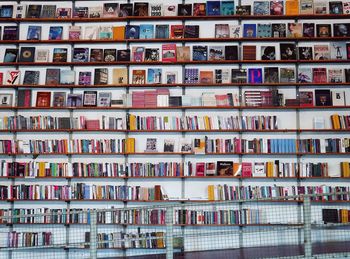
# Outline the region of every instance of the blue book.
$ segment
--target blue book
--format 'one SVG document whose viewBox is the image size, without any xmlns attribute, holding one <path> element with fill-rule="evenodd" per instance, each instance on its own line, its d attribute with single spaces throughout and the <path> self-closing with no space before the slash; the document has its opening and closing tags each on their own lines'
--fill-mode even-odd
<svg viewBox="0 0 350 259">
<path fill-rule="evenodd" d="M 62 40 L 63 26 L 51 26 L 49 30 L 49 40 Z"/>
<path fill-rule="evenodd" d="M 234 1 L 222 1 L 221 4 L 221 15 L 225 16 L 234 15 Z"/>
<path fill-rule="evenodd" d="M 220 5 L 220 1 L 207 1 L 207 15 L 210 16 L 220 15 L 221 8 Z"/>
<path fill-rule="evenodd" d="M 140 31 L 140 26 L 136 25 L 126 25 L 125 35 L 125 39 L 139 39 Z"/>
<path fill-rule="evenodd" d="M 40 40 L 41 38 L 41 26 L 29 26 L 28 29 L 27 36 L 27 40 Z"/>
<path fill-rule="evenodd" d="M 84 197 L 83 195 L 84 199 L 90 199 L 90 186 L 88 185 L 84 185 Z"/>
<path fill-rule="evenodd" d="M 243 27 L 243 37 L 248 38 L 255 38 L 256 36 L 256 24 L 244 24 Z"/>
<path fill-rule="evenodd" d="M 149 68 L 148 70 L 147 83 L 152 84 L 158 84 L 162 82 L 161 76 L 162 74 L 162 69 L 158 68 L 152 69 L 154 68 Z"/>
<path fill-rule="evenodd" d="M 154 25 L 150 24 L 141 24 L 139 28 L 139 38 L 142 39 L 150 39 L 154 38 Z"/>
<path fill-rule="evenodd" d="M 270 8 L 269 1 L 254 1 L 253 6 L 253 14 L 256 15 L 269 15 L 270 13 Z"/>
<path fill-rule="evenodd" d="M 207 51 L 207 46 L 193 46 L 192 49 L 193 52 L 192 53 L 193 61 L 206 61 L 207 59 L 208 49 Z"/>
<path fill-rule="evenodd" d="M 262 73 L 262 69 L 260 68 L 251 68 L 249 69 L 248 70 L 248 82 L 251 83 L 262 83 L 263 79 Z"/>
</svg>

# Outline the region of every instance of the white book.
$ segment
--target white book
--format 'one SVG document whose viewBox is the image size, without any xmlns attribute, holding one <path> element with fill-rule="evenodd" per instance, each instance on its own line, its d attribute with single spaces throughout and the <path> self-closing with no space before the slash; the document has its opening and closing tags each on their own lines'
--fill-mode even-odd
<svg viewBox="0 0 350 259">
<path fill-rule="evenodd" d="M 242 38 L 242 26 L 240 25 L 230 25 L 229 28 L 230 38 Z"/>
<path fill-rule="evenodd" d="M 25 17 L 27 6 L 26 4 L 17 4 L 15 8 L 15 11 L 13 15 L 13 18 L 25 18 Z"/>
<path fill-rule="evenodd" d="M 313 123 L 314 129 L 325 129 L 325 121 L 323 117 L 314 117 L 313 119 Z"/>
<path fill-rule="evenodd" d="M 164 16 L 177 16 L 177 4 L 175 3 L 173 4 L 165 5 L 164 8 L 163 12 Z"/>
<path fill-rule="evenodd" d="M 85 28 L 84 39 L 93 40 L 93 39 L 97 39 L 99 31 L 99 27 L 97 26 L 86 26 Z"/>
<path fill-rule="evenodd" d="M 345 91 L 340 91 L 336 90 L 338 91 L 332 91 L 332 98 L 333 106 L 345 106 Z"/>
<path fill-rule="evenodd" d="M 36 49 L 35 56 L 35 62 L 48 62 L 49 60 L 49 50 L 47 49 L 38 49 L 37 51 Z"/>
</svg>

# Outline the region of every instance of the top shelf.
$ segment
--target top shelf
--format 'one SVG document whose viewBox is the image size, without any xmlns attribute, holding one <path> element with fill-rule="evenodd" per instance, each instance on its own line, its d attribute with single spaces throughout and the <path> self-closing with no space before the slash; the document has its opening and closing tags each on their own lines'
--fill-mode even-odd
<svg viewBox="0 0 350 259">
<path fill-rule="evenodd" d="M 350 15 L 344 14 L 317 14 L 309 14 L 307 15 L 302 14 L 298 15 L 250 15 L 242 16 L 244 15 L 214 16 L 133 16 L 123 17 L 101 18 L 35 18 L 0 18 L 0 22 L 49 22 L 56 23 L 60 22 L 64 23 L 81 22 L 88 22 L 92 23 L 99 22 L 116 22 L 139 21 L 162 21 L 177 20 L 181 21 L 196 20 L 256 20 L 286 20 L 290 19 L 294 20 L 309 19 L 349 19 Z"/>
</svg>

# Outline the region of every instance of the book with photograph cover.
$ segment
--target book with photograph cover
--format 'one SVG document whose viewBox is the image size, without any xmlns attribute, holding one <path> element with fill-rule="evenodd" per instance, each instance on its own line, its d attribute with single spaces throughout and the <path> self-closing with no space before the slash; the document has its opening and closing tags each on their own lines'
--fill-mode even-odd
<svg viewBox="0 0 350 259">
<path fill-rule="evenodd" d="M 208 51 L 207 46 L 194 45 L 192 48 L 192 60 L 195 61 L 206 61 L 208 58 Z"/>
<path fill-rule="evenodd" d="M 94 72 L 94 85 L 107 85 L 108 83 L 108 69 L 106 68 L 96 68 Z"/>
<path fill-rule="evenodd" d="M 184 37 L 184 26 L 182 25 L 171 25 L 170 30 L 170 38 L 173 39 L 179 39 Z"/>
<path fill-rule="evenodd" d="M 342 83 L 344 82 L 344 78 L 343 69 L 328 69 L 328 82 L 333 83 Z"/>
<path fill-rule="evenodd" d="M 92 73 L 89 71 L 81 71 L 79 72 L 78 83 L 80 85 L 91 85 L 92 83 Z"/>
<path fill-rule="evenodd" d="M 349 1 L 345 1 L 345 3 L 343 0 L 343 14 L 350 14 L 350 2 Z"/>
<path fill-rule="evenodd" d="M 329 14 L 343 14 L 343 2 L 341 1 L 330 1 L 329 4 Z"/>
<path fill-rule="evenodd" d="M 236 15 L 242 15 L 246 16 L 247 15 L 251 15 L 251 5 L 239 5 L 241 6 L 236 6 Z"/>
<path fill-rule="evenodd" d="M 196 154 L 205 154 L 205 140 L 196 138 L 195 137 L 193 145 L 195 155 Z M 203 175 L 204 173 L 204 165 L 203 167 Z"/>
<path fill-rule="evenodd" d="M 100 107 L 110 107 L 111 105 L 111 94 L 112 96 L 111 92 L 100 92 L 98 93 L 97 106 Z"/>
<path fill-rule="evenodd" d="M 125 17 L 132 16 L 133 14 L 133 4 L 131 3 L 122 3 L 120 4 L 119 13 L 119 17 Z"/>
<path fill-rule="evenodd" d="M 311 68 L 306 68 L 302 67 L 298 69 L 298 83 L 312 83 L 313 80 L 312 76 L 312 72 Z"/>
<path fill-rule="evenodd" d="M 177 55 L 176 50 L 176 44 L 163 44 L 162 47 L 162 61 L 165 62 L 176 62 Z"/>
<path fill-rule="evenodd" d="M 177 16 L 178 12 L 177 4 L 168 4 L 164 6 L 164 16 Z"/>
<path fill-rule="evenodd" d="M 155 30 L 155 38 L 158 39 L 168 39 L 169 37 L 169 25 L 165 24 L 167 25 L 156 25 Z"/>
<path fill-rule="evenodd" d="M 88 62 L 89 58 L 89 49 L 87 48 L 75 48 L 74 47 L 73 52 L 72 62 Z"/>
<path fill-rule="evenodd" d="M 287 28 L 285 23 L 275 23 L 277 24 L 272 24 L 272 37 L 277 38 L 282 38 L 286 37 L 286 34 Z"/>
<path fill-rule="evenodd" d="M 60 69 L 52 68 L 47 68 L 46 70 L 46 74 L 45 85 L 58 85 L 60 82 Z"/>
<path fill-rule="evenodd" d="M 148 68 L 147 79 L 147 83 L 150 84 L 158 84 L 162 83 L 162 69 L 160 68 Z"/>
<path fill-rule="evenodd" d="M 315 37 L 315 24 L 313 23 L 303 23 L 303 37 L 313 37 L 311 38 Z"/>
<path fill-rule="evenodd" d="M 301 23 L 288 23 L 287 36 L 287 37 L 294 38 L 298 38 L 303 36 L 302 25 Z"/>
<path fill-rule="evenodd" d="M 280 43 L 280 59 L 283 60 L 295 60 L 297 59 L 296 46 L 294 43 Z"/>
<path fill-rule="evenodd" d="M 93 107 L 97 106 L 97 91 L 84 91 L 83 94 L 83 106 L 88 107 Z"/>
<path fill-rule="evenodd" d="M 347 59 L 347 54 L 346 43 L 344 42 L 332 42 L 331 44 L 330 42 L 331 54 L 331 59 L 336 59 L 340 60 Z"/>
<path fill-rule="evenodd" d="M 67 107 L 81 107 L 82 105 L 82 94 L 68 94 L 67 99 Z"/>
<path fill-rule="evenodd" d="M 17 4 L 15 10 L 14 18 L 25 18 L 26 16 L 27 5 L 25 4 Z"/>
<path fill-rule="evenodd" d="M 101 18 L 103 15 L 103 7 L 101 6 L 92 6 L 94 7 L 89 7 L 89 18 Z"/>
<path fill-rule="evenodd" d="M 90 62 L 102 62 L 104 60 L 103 49 L 98 49 L 92 48 L 90 52 Z"/>
<path fill-rule="evenodd" d="M 103 6 L 103 16 L 104 18 L 113 17 L 117 17 L 118 15 L 118 10 L 119 4 L 117 3 L 104 3 Z"/>
<path fill-rule="evenodd" d="M 299 103 L 301 107 L 310 107 L 314 106 L 313 93 L 312 91 L 300 91 L 299 94 Z"/>
<path fill-rule="evenodd" d="M 34 62 L 35 54 L 35 47 L 21 47 L 19 56 L 18 61 L 21 62 Z"/>
<path fill-rule="evenodd" d="M 56 18 L 63 19 L 71 18 L 72 9 L 70 8 L 57 8 L 56 11 Z"/>
<path fill-rule="evenodd" d="M 244 24 L 243 27 L 243 37 L 246 38 L 255 38 L 257 34 L 256 33 L 256 24 Z"/>
<path fill-rule="evenodd" d="M 62 40 L 63 28 L 63 26 L 50 26 L 49 33 L 49 38 L 47 39 L 52 40 Z"/>
<path fill-rule="evenodd" d="M 314 14 L 328 14 L 329 12 L 329 10 L 328 1 L 315 1 L 314 4 Z"/>
<path fill-rule="evenodd" d="M 295 68 L 291 67 L 292 68 L 280 68 L 280 83 L 292 83 L 296 82 L 295 73 Z"/>
<path fill-rule="evenodd" d="M 18 53 L 18 49 L 9 48 L 11 49 L 6 48 L 4 56 L 3 62 L 7 63 L 11 62 L 15 62 L 17 61 Z"/>
<path fill-rule="evenodd" d="M 216 16 L 220 15 L 221 8 L 220 3 L 220 1 L 207 1 L 206 7 L 207 15 L 208 16 Z"/>
<path fill-rule="evenodd" d="M 330 37 L 332 36 L 331 31 L 331 25 L 329 24 L 316 24 L 316 36 L 319 37 Z"/>
<path fill-rule="evenodd" d="M 229 24 L 215 24 L 215 38 L 229 38 L 230 35 Z"/>
<path fill-rule="evenodd" d="M 158 152 L 157 147 L 157 138 L 147 138 L 146 143 L 146 147 L 145 152 Z"/>
<path fill-rule="evenodd" d="M 75 81 L 75 71 L 73 70 L 60 70 L 60 84 L 65 85 L 74 85 Z"/>
<path fill-rule="evenodd" d="M 233 38 L 241 38 L 242 36 L 242 26 L 240 25 L 229 25 L 230 32 L 230 36 L 228 37 Z"/>
<path fill-rule="evenodd" d="M 274 0 L 272 1 L 270 1 L 270 15 L 284 15 L 284 1 Z"/>
<path fill-rule="evenodd" d="M 180 152 L 187 153 L 192 153 L 193 150 L 192 143 L 191 139 L 183 138 L 181 139 L 180 140 Z"/>
<path fill-rule="evenodd" d="M 199 38 L 199 27 L 200 29 L 199 25 L 185 25 L 184 30 L 184 38 Z"/>
<path fill-rule="evenodd" d="M 318 106 L 332 106 L 332 98 L 331 91 L 326 89 L 315 89 L 315 105 Z"/>
<path fill-rule="evenodd" d="M 32 91 L 29 89 L 20 89 L 18 90 L 17 105 L 19 107 L 30 107 L 32 102 Z"/>
<path fill-rule="evenodd" d="M 128 72 L 126 68 L 115 68 L 113 69 L 112 80 L 112 84 L 117 85 L 124 85 L 128 83 Z"/>
<path fill-rule="evenodd" d="M 221 1 L 221 8 L 220 12 L 222 16 L 229 16 L 234 15 L 235 8 L 235 4 L 234 1 Z"/>
<path fill-rule="evenodd" d="M 222 83 L 226 84 L 231 82 L 230 74 L 230 70 L 228 69 L 215 69 L 215 82 L 216 84 L 220 84 Z"/>
<path fill-rule="evenodd" d="M 153 39 L 154 37 L 154 25 L 152 24 L 141 24 L 139 28 L 139 38 L 142 39 Z"/>
<path fill-rule="evenodd" d="M 40 18 L 55 18 L 56 12 L 56 5 L 43 5 Z"/>
<path fill-rule="evenodd" d="M 172 72 L 168 72 L 170 71 L 166 72 L 165 77 L 166 84 L 176 84 L 177 82 L 177 73 L 176 71 Z"/>
<path fill-rule="evenodd" d="M 66 105 L 66 92 L 54 92 L 53 95 L 53 105 L 51 106 L 56 107 L 65 107 Z"/>
<path fill-rule="evenodd" d="M 0 18 L 11 18 L 13 17 L 14 7 L 13 5 L 1 5 L 0 8 Z"/>
<path fill-rule="evenodd" d="M 245 69 L 232 69 L 231 72 L 231 82 L 234 83 L 247 83 L 247 70 Z"/>
<path fill-rule="evenodd" d="M 136 62 L 142 62 L 144 61 L 145 51 L 145 47 L 141 46 L 137 47 L 132 47 L 132 53 L 133 61 Z"/>
<path fill-rule="evenodd" d="M 248 71 L 248 83 L 256 84 L 260 84 L 263 83 L 263 76 L 262 69 L 260 68 L 249 68 Z"/>
<path fill-rule="evenodd" d="M 28 5 L 27 10 L 26 18 L 40 18 L 42 7 L 42 5 Z"/>
<path fill-rule="evenodd" d="M 146 82 L 146 71 L 144 70 L 139 69 L 135 69 L 134 71 L 133 69 L 132 76 L 132 84 L 145 84 Z"/>
<path fill-rule="evenodd" d="M 113 37 L 113 35 L 112 26 L 100 26 L 98 34 L 98 38 L 102 40 L 106 40 L 114 38 Z"/>
<path fill-rule="evenodd" d="M 214 80 L 214 75 L 213 71 L 205 71 L 201 70 L 199 74 L 199 80 L 201 84 L 213 84 Z"/>
<path fill-rule="evenodd" d="M 164 15 L 163 14 L 163 4 L 159 3 L 151 3 L 150 6 L 150 16 L 156 17 Z"/>
<path fill-rule="evenodd" d="M 216 61 L 225 60 L 225 57 L 224 46 L 209 46 L 209 53 L 208 60 L 211 61 Z"/>
<path fill-rule="evenodd" d="M 326 45 L 314 45 L 314 60 L 329 60 L 330 58 L 330 52 L 329 45 L 325 44 Z"/>
<path fill-rule="evenodd" d="M 199 69 L 195 68 L 185 68 L 185 84 L 195 84 L 199 82 Z"/>
<path fill-rule="evenodd" d="M 18 40 L 19 38 L 19 27 L 17 26 L 4 26 L 3 33 L 3 35 L 2 39 L 5 40 Z"/>
<path fill-rule="evenodd" d="M 313 58 L 313 51 L 312 47 L 298 47 L 299 53 L 299 60 L 312 60 Z"/>
<path fill-rule="evenodd" d="M 86 26 L 84 32 L 84 39 L 91 40 L 97 39 L 99 30 L 99 27 L 95 26 Z"/>
<path fill-rule="evenodd" d="M 126 25 L 125 34 L 125 39 L 139 39 L 140 33 L 140 26 L 138 25 Z"/>
<path fill-rule="evenodd" d="M 271 37 L 272 33 L 272 25 L 270 24 L 258 24 L 257 27 L 257 37 L 260 38 L 267 38 Z"/>
<path fill-rule="evenodd" d="M 159 48 L 146 48 L 145 51 L 145 61 L 159 61 Z"/>
<path fill-rule="evenodd" d="M 164 142 L 164 152 L 174 152 L 175 146 L 175 140 L 171 139 L 165 139 Z"/>
<path fill-rule="evenodd" d="M 350 35 L 350 23 L 334 23 L 333 26 L 333 36 L 336 37 L 349 37 Z"/>
<path fill-rule="evenodd" d="M 178 14 L 178 16 L 191 16 L 192 14 L 192 4 L 178 4 L 178 10 L 177 8 Z"/>
<path fill-rule="evenodd" d="M 116 49 L 104 49 L 104 62 L 115 62 L 117 58 L 117 54 Z"/>
<path fill-rule="evenodd" d="M 261 46 L 261 60 L 276 60 L 276 50 L 275 46 Z"/>
<path fill-rule="evenodd" d="M 314 0 L 300 0 L 300 14 L 313 14 L 314 12 Z"/>
<path fill-rule="evenodd" d="M 39 81 L 40 71 L 30 71 L 26 70 L 24 74 L 23 84 L 26 85 L 38 85 L 39 83 Z"/>
<path fill-rule="evenodd" d="M 217 161 L 217 167 L 216 165 L 217 171 L 217 175 L 220 176 L 233 176 L 233 162 L 231 161 Z"/>
<path fill-rule="evenodd" d="M 36 107 L 39 107 L 46 108 L 50 107 L 51 103 L 51 92 L 46 92 L 38 91 L 36 97 Z"/>
<path fill-rule="evenodd" d="M 75 7 L 73 11 L 73 16 L 71 17 L 76 18 L 88 18 L 88 14 L 89 12 L 88 7 Z"/>
<path fill-rule="evenodd" d="M 3 107 L 10 107 L 12 106 L 13 98 L 13 94 L 9 94 L 5 93 L 7 94 L 0 94 L 0 106 Z"/>
<path fill-rule="evenodd" d="M 133 11 L 134 16 L 148 16 L 149 14 L 149 3 L 145 2 L 135 2 L 134 5 L 134 13 Z"/>
<path fill-rule="evenodd" d="M 231 45 L 233 46 L 228 45 L 227 47 L 226 45 L 224 50 L 225 56 L 225 60 L 238 60 L 238 46 L 235 46 Z"/>
<path fill-rule="evenodd" d="M 253 4 L 253 15 L 269 15 L 270 13 L 270 6 L 269 1 L 254 1 Z"/>
<path fill-rule="evenodd" d="M 206 16 L 206 3 L 193 3 L 193 16 Z"/>
<path fill-rule="evenodd" d="M 313 82 L 316 83 L 327 83 L 327 69 L 325 68 L 312 68 L 313 78 Z"/>
<path fill-rule="evenodd" d="M 41 26 L 35 26 L 29 25 L 31 26 L 28 26 L 27 36 L 27 40 L 40 40 L 41 38 Z"/>
<path fill-rule="evenodd" d="M 117 50 L 117 60 L 120 61 L 128 61 L 132 60 L 130 58 L 131 55 L 130 54 L 130 49 L 123 49 L 125 50 L 121 49 L 123 50 Z"/>
<path fill-rule="evenodd" d="M 265 67 L 264 70 L 264 83 L 279 83 L 279 71 L 278 67 Z"/>
<path fill-rule="evenodd" d="M 67 62 L 67 55 L 68 51 L 67 48 L 54 48 L 53 53 L 53 62 Z"/>
<path fill-rule="evenodd" d="M 243 45 L 243 60 L 256 60 L 256 46 L 254 45 Z"/>
</svg>

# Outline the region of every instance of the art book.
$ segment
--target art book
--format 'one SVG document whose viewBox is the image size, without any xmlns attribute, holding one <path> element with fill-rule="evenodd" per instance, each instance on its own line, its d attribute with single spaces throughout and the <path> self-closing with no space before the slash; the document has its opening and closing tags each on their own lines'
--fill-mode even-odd
<svg viewBox="0 0 350 259">
<path fill-rule="evenodd" d="M 162 61 L 165 62 L 176 62 L 176 56 L 177 58 L 176 49 L 176 44 L 163 44 L 162 47 Z"/>
<path fill-rule="evenodd" d="M 50 107 L 51 103 L 51 92 L 37 92 L 36 101 L 36 107 L 41 107 L 45 108 Z"/>
<path fill-rule="evenodd" d="M 208 51 L 207 46 L 196 45 L 192 47 L 192 60 L 195 61 L 204 61 L 208 60 Z"/>
<path fill-rule="evenodd" d="M 220 5 L 220 1 L 207 1 L 206 9 L 208 17 L 209 16 L 220 15 L 220 11 L 221 9 Z"/>
<path fill-rule="evenodd" d="M 148 68 L 147 79 L 147 83 L 150 84 L 160 84 L 162 81 L 162 69 L 160 68 Z"/>
<path fill-rule="evenodd" d="M 63 26 L 50 26 L 49 33 L 49 40 L 62 40 L 63 28 Z"/>
<path fill-rule="evenodd" d="M 26 85 L 38 85 L 39 83 L 39 81 L 40 71 L 32 71 L 26 70 L 24 74 L 23 84 Z"/>
<path fill-rule="evenodd" d="M 222 16 L 229 16 L 234 15 L 235 8 L 235 4 L 234 1 L 221 1 L 221 11 L 220 11 Z"/>
<path fill-rule="evenodd" d="M 339 59 L 337 60 L 347 59 L 347 52 L 346 43 L 344 42 L 332 42 L 330 46 L 331 50 L 331 59 Z"/>
<path fill-rule="evenodd" d="M 314 60 L 329 60 L 330 58 L 330 52 L 329 45 L 325 45 L 327 44 L 323 45 L 314 45 Z"/>
<path fill-rule="evenodd" d="M 81 71 L 79 72 L 78 83 L 80 85 L 91 85 L 92 83 L 92 73 L 90 71 L 86 71 L 86 72 Z"/>
<path fill-rule="evenodd" d="M 71 14 L 72 10 L 71 8 L 57 8 L 56 11 L 56 18 L 64 19 L 71 18 Z"/>
<path fill-rule="evenodd" d="M 258 24 L 257 27 L 257 37 L 260 38 L 267 38 L 271 37 L 272 33 L 272 25 L 270 24 Z"/>
<path fill-rule="evenodd" d="M 82 34 L 82 30 L 81 26 L 69 26 L 68 32 L 68 36 L 69 40 L 77 40 L 81 39 Z"/>
<path fill-rule="evenodd" d="M 72 62 L 88 62 L 89 56 L 89 49 L 87 48 L 75 48 L 74 47 L 73 52 Z"/>
<path fill-rule="evenodd" d="M 47 68 L 46 71 L 46 76 L 45 85 L 56 85 L 60 84 L 60 69 L 51 68 Z"/>
<path fill-rule="evenodd" d="M 229 24 L 215 24 L 215 38 L 229 38 L 230 34 Z"/>
<path fill-rule="evenodd" d="M 175 39 L 183 38 L 184 36 L 184 26 L 182 25 L 171 25 L 171 27 L 170 38 Z"/>
<path fill-rule="evenodd" d="M 284 15 L 284 1 L 274 0 L 275 1 L 270 1 L 270 14 L 273 15 Z"/>
<path fill-rule="evenodd" d="M 343 69 L 328 69 L 328 82 L 333 83 L 340 83 L 344 82 L 344 78 Z"/>
<path fill-rule="evenodd" d="M 153 39 L 154 37 L 154 25 L 152 24 L 141 24 L 139 28 L 139 38 L 142 39 Z"/>
<path fill-rule="evenodd" d="M 67 48 L 54 48 L 53 53 L 53 62 L 67 62 L 67 55 L 68 51 Z"/>
<path fill-rule="evenodd" d="M 270 5 L 269 1 L 254 1 L 253 4 L 253 14 L 256 15 L 269 15 L 270 13 Z"/>
<path fill-rule="evenodd" d="M 193 6 L 193 15 L 196 16 L 205 16 L 206 14 L 206 3 L 194 3 Z"/>
<path fill-rule="evenodd" d="M 243 37 L 248 38 L 255 38 L 256 36 L 256 24 L 244 24 L 243 27 Z"/>
<path fill-rule="evenodd" d="M 315 24 L 313 23 L 303 23 L 303 37 L 315 37 Z"/>
<path fill-rule="evenodd" d="M 208 60 L 211 61 L 216 61 L 225 60 L 225 57 L 224 46 L 209 46 L 209 56 Z"/>
<path fill-rule="evenodd" d="M 41 26 L 34 26 L 30 25 L 29 27 L 28 25 L 27 40 L 40 40 L 41 38 Z"/>
<path fill-rule="evenodd" d="M 117 17 L 118 15 L 118 10 L 119 4 L 117 3 L 104 3 L 103 6 L 103 17 L 107 18 L 112 17 Z"/>
<path fill-rule="evenodd" d="M 263 82 L 263 78 L 262 69 L 260 68 L 249 68 L 248 71 L 248 82 L 254 84 L 261 84 Z"/>
<path fill-rule="evenodd" d="M 139 46 L 141 47 L 132 47 L 133 61 L 136 62 L 142 62 L 144 61 L 145 51 L 145 47 Z"/>
</svg>

